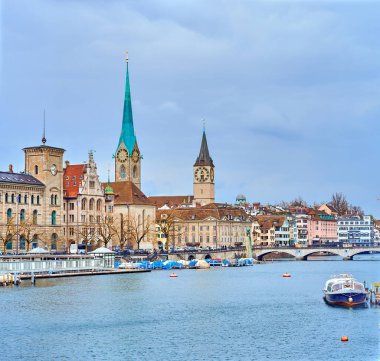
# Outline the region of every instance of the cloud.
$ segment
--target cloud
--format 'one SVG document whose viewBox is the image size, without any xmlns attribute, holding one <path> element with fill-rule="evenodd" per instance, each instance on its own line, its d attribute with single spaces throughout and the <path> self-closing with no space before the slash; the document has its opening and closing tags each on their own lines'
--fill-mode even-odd
<svg viewBox="0 0 380 361">
<path fill-rule="evenodd" d="M 144 155 L 142 181 L 146 194 L 160 193 L 187 194 L 192 192 L 192 167 L 200 146 L 203 118 L 205 118 L 209 147 L 216 166 L 217 198 L 221 201 L 233 201 L 236 194 L 243 192 L 250 199 L 274 202 L 300 195 L 311 201 L 326 200 L 334 191 L 345 191 L 349 199 L 380 216 L 377 203 L 373 199 L 378 187 L 377 153 L 372 150 L 378 141 L 380 108 L 380 42 L 379 3 L 344 2 L 210 1 L 173 2 L 168 0 L 150 1 L 21 1 L 2 4 L 1 133 L 13 135 L 4 139 L 0 145 L 2 170 L 13 162 L 18 170 L 23 168 L 21 147 L 40 143 L 43 108 L 47 110 L 49 144 L 67 148 L 66 157 L 73 163 L 86 159 L 88 149 L 95 148 L 101 178 L 107 179 L 107 163 L 113 164 L 111 157 L 117 144 L 121 125 L 125 75 L 124 53 L 128 48 L 130 57 L 129 65 L 135 128 L 141 150 Z"/>
</svg>

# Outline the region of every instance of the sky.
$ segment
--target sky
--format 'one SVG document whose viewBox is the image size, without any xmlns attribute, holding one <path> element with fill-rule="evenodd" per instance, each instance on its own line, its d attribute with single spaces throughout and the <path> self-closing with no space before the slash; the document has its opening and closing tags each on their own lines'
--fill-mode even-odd
<svg viewBox="0 0 380 361">
<path fill-rule="evenodd" d="M 204 118 L 209 149 L 215 165 L 216 197 L 217 202 L 234 202 L 237 194 L 244 194 L 249 202 L 274 203 L 302 196 L 308 203 L 329 201 L 334 192 L 343 192 L 350 203 L 361 206 L 366 213 L 380 217 L 379 163 L 380 101 L 380 2 L 348 1 L 257 1 L 195 0 L 191 1 L 159 0 L 150 1 L 84 0 L 2 0 L 0 10 L 0 85 L 0 170 L 6 170 L 11 162 L 17 172 L 24 169 L 23 147 L 41 144 L 43 117 L 45 108 L 47 145 L 66 148 L 64 159 L 74 164 L 87 161 L 89 150 L 94 150 L 100 178 L 106 182 L 109 167 L 114 176 L 114 155 L 118 142 L 121 128 L 125 79 L 125 50 L 129 51 L 129 68 L 135 131 L 142 156 L 142 189 L 146 195 L 192 195 L 193 166 L 200 148 Z"/>
</svg>

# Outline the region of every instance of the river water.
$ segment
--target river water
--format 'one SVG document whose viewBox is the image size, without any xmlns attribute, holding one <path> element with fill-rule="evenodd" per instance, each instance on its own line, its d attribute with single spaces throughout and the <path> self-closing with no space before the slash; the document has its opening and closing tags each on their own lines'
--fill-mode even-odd
<svg viewBox="0 0 380 361">
<path fill-rule="evenodd" d="M 43 280 L 38 280 L 35 288 L 25 283 L 21 287 L 0 288 L 1 323 L 0 336 L 2 343 L 0 360 L 234 360 L 380 360 L 380 307 L 349 309 L 327 306 L 322 299 L 322 290 L 327 277 L 337 273 L 352 273 L 357 279 L 369 282 L 380 281 L 380 261 L 338 261 L 276 262 L 241 268 L 217 268 L 210 270 L 177 270 L 178 278 L 169 278 L 170 271 L 155 271 L 150 273 Z M 350 341 L 344 343 L 340 341 L 341 335 L 348 335 Z M 280 277 L 285 272 L 292 273 L 292 278 Z"/>
</svg>

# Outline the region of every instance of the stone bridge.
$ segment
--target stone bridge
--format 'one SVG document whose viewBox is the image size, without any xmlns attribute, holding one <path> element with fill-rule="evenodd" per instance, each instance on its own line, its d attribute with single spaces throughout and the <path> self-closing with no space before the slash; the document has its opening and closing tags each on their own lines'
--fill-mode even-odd
<svg viewBox="0 0 380 361">
<path fill-rule="evenodd" d="M 258 260 L 262 260 L 264 256 L 274 253 L 274 254 L 283 253 L 287 254 L 290 256 L 295 257 L 296 260 L 307 260 L 307 257 L 320 252 L 328 253 L 328 255 L 341 256 L 345 260 L 352 260 L 353 256 L 367 252 L 380 252 L 380 247 L 352 247 L 348 248 L 332 247 L 307 247 L 303 248 L 285 247 L 276 247 L 272 248 L 253 248 L 253 256 Z"/>
<path fill-rule="evenodd" d="M 320 252 L 328 253 L 328 255 L 333 255 L 340 256 L 345 260 L 352 260 L 353 256 L 370 251 L 375 252 L 380 252 L 380 246 L 375 247 L 354 247 L 350 248 L 332 247 L 307 247 L 303 248 L 285 247 L 261 248 L 253 247 L 253 257 L 258 260 L 262 260 L 264 256 L 271 254 L 271 253 L 275 254 L 284 253 L 298 260 L 307 260 L 307 257 Z M 171 253 L 168 255 L 168 259 L 173 260 L 184 260 L 216 258 L 225 259 L 230 259 L 247 257 L 247 253 L 245 248 L 238 248 L 240 249 L 226 250 L 213 250 L 191 251 L 184 251 Z"/>
</svg>

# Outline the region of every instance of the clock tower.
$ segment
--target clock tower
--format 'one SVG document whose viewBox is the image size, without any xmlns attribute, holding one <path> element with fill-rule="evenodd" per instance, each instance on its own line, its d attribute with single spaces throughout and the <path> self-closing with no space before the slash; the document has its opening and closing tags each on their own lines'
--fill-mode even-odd
<svg viewBox="0 0 380 361">
<path fill-rule="evenodd" d="M 215 202 L 214 166 L 212 158 L 210 156 L 208 148 L 205 130 L 203 130 L 202 142 L 199 154 L 195 163 L 193 167 L 194 173 L 193 187 L 194 191 L 194 200 L 202 205 L 204 205 Z"/>
<path fill-rule="evenodd" d="M 115 182 L 131 181 L 141 190 L 141 155 L 138 146 L 134 130 L 132 110 L 128 66 L 128 56 L 127 54 L 126 63 L 126 75 L 125 92 L 123 116 L 122 127 L 118 145 L 116 151 L 114 158 L 115 158 Z"/>
</svg>

